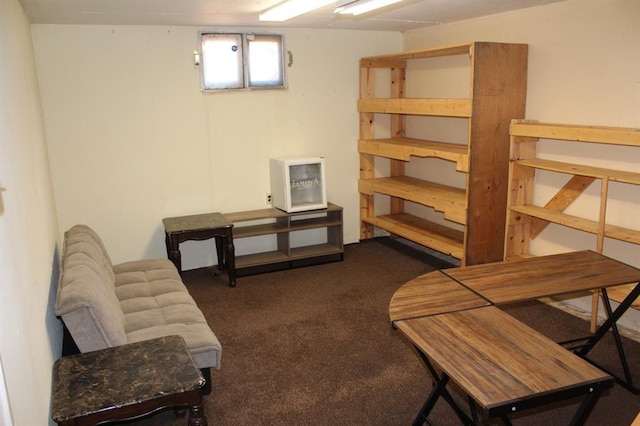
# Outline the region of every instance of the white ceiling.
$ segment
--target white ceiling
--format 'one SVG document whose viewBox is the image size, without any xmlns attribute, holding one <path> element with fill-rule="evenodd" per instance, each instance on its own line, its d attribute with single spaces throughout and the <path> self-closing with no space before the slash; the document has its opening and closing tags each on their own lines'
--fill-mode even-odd
<svg viewBox="0 0 640 426">
<path fill-rule="evenodd" d="M 259 14 L 283 0 L 19 0 L 32 23 L 130 25 L 174 25 L 256 27 L 286 27 L 394 31 L 401 32 L 423 27 L 449 23 L 514 10 L 567 0 L 405 0 L 378 11 L 372 12 L 363 17 L 349 18 L 333 14 L 334 5 L 328 6 L 282 23 L 261 23 L 258 19 Z"/>
</svg>

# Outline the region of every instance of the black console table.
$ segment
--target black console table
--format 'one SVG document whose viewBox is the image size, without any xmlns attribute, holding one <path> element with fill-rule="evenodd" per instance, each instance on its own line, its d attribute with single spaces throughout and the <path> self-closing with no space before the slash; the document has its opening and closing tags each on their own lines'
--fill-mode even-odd
<svg viewBox="0 0 640 426">
<path fill-rule="evenodd" d="M 182 272 L 181 261 L 181 254 L 179 248 L 180 243 L 191 240 L 203 240 L 215 238 L 219 272 L 226 267 L 229 278 L 229 284 L 232 288 L 236 285 L 235 268 L 235 252 L 233 241 L 232 222 L 220 213 L 209 213 L 194 215 L 166 218 L 162 219 L 165 230 L 165 240 L 168 258 L 174 263 L 179 272 Z"/>
<path fill-rule="evenodd" d="M 229 277 L 229 285 L 235 288 L 237 269 L 243 274 L 269 271 L 330 261 L 343 260 L 344 256 L 343 233 L 343 208 L 329 202 L 327 208 L 300 212 L 290 213 L 274 208 L 226 213 L 213 213 L 167 218 L 162 219 L 165 229 L 165 240 L 168 257 L 181 273 L 181 255 L 178 244 L 185 241 L 215 238 L 219 271 L 227 269 Z M 234 238 L 264 237 L 274 239 L 275 249 L 235 257 Z M 294 245 L 294 234 L 323 229 L 326 236 L 323 241 L 304 245 Z"/>
</svg>

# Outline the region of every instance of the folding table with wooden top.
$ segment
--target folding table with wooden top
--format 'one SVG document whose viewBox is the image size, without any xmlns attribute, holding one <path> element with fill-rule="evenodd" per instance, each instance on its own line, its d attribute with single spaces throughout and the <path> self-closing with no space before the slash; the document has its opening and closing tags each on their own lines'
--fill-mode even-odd
<svg viewBox="0 0 640 426">
<path fill-rule="evenodd" d="M 564 399 L 583 396 L 583 402 L 574 416 L 571 424 L 583 424 L 604 389 L 610 388 L 614 381 L 612 377 L 494 306 L 490 306 L 398 321 L 394 324 L 416 345 L 425 356 L 423 360 L 434 377 L 436 384 L 413 424 L 421 425 L 426 419 L 439 397 L 443 396 L 453 408 L 464 424 L 477 423 L 475 404 L 481 406 L 487 418 L 500 417 L 508 424 L 508 415 Z M 473 401 L 472 420 L 460 409 L 446 389 L 449 379 L 453 380 Z"/>
<path fill-rule="evenodd" d="M 479 343 L 469 335 L 463 334 L 453 325 L 454 318 L 476 315 L 479 322 L 484 326 L 477 330 L 467 329 L 468 333 L 485 332 L 489 329 L 490 336 L 503 336 L 492 343 L 492 347 L 499 343 L 506 350 L 510 348 L 535 358 L 548 356 L 555 357 L 560 347 L 570 359 L 584 358 L 583 363 L 596 364 L 586 359 L 589 352 L 604 336 L 609 329 L 613 331 L 626 380 L 614 376 L 617 381 L 631 391 L 638 392 L 632 381 L 616 323 L 640 293 L 640 270 L 592 251 L 581 251 L 436 271 L 418 277 L 406 283 L 393 295 L 389 307 L 390 318 L 394 325 L 405 333 L 419 350 L 438 384 L 450 377 L 459 384 L 467 373 L 461 371 L 456 364 L 447 364 L 448 369 L 443 377 L 439 377 L 429 362 L 449 349 L 431 343 L 432 333 L 442 331 L 456 337 L 457 343 L 471 348 Z M 503 333 L 505 329 L 519 327 L 518 321 L 506 314 L 495 314 L 496 305 L 523 301 L 578 291 L 600 289 L 606 295 L 606 288 L 629 283 L 637 284 L 624 301 L 614 310 L 607 304 L 609 316 L 593 335 L 572 342 L 571 348 L 580 358 L 553 342 L 540 343 L 534 353 L 523 349 L 523 345 L 528 345 L 524 340 L 540 341 L 540 336 L 532 330 L 520 334 L 517 339 L 506 346 L 501 344 L 508 340 Z M 507 356 L 503 353 L 492 353 L 487 346 L 477 346 L 472 353 L 499 358 Z M 496 412 L 490 408 L 495 402 L 479 400 L 489 415 Z M 468 386 L 465 390 L 474 390 L 472 397 L 478 397 L 483 391 Z M 524 399 L 531 401 L 544 401 L 533 393 Z M 581 389 L 581 383 L 578 378 L 568 389 Z M 477 362 L 464 351 L 460 351 L 469 363 Z M 547 366 L 541 365 L 538 373 L 548 375 Z M 602 373 L 600 387 L 609 382 L 603 376 L 614 375 Z M 585 364 L 575 363 L 577 372 L 583 371 Z M 500 315 L 501 321 L 484 321 Z M 449 401 L 450 397 L 447 392 L 439 392 Z M 493 374 L 479 369 L 476 374 Z M 447 342 L 444 346 L 455 347 L 455 343 Z M 445 358 L 449 359 L 454 355 L 446 353 Z M 576 341 L 585 342 L 575 346 Z"/>
</svg>

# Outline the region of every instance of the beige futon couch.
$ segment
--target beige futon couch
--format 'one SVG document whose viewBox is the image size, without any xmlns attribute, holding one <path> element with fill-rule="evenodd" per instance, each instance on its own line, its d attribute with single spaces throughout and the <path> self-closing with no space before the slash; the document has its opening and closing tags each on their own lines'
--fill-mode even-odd
<svg viewBox="0 0 640 426">
<path fill-rule="evenodd" d="M 210 368 L 220 369 L 221 346 L 202 313 L 184 285 L 173 263 L 166 259 L 140 260 L 113 265 L 100 237 L 90 228 L 84 225 L 76 225 L 65 233 L 61 273 L 58 285 L 55 313 L 62 318 L 65 326 L 80 352 L 86 352 L 169 335 L 179 335 L 183 337 L 196 362 L 207 380 L 205 393 L 210 391 Z"/>
</svg>

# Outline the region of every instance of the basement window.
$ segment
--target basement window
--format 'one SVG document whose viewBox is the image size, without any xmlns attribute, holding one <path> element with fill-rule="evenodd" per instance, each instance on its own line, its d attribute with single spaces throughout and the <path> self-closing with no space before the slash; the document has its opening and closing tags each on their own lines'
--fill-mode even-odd
<svg viewBox="0 0 640 426">
<path fill-rule="evenodd" d="M 201 56 L 202 60 L 200 68 L 202 91 L 210 91 L 257 89 L 281 89 L 285 88 L 283 35 L 269 34 L 233 33 L 204 33 L 200 34 L 201 44 Z"/>
</svg>

